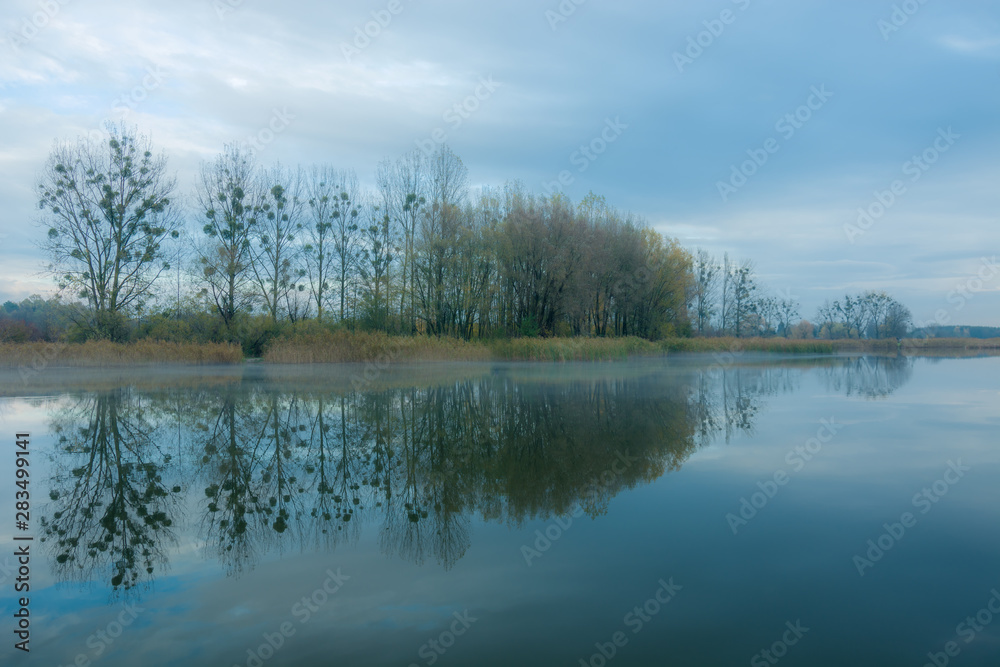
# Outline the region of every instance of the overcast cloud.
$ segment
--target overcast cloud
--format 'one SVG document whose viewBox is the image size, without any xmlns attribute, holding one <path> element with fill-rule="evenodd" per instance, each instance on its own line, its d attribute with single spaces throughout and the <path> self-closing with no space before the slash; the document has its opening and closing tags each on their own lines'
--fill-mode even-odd
<svg viewBox="0 0 1000 667">
<path fill-rule="evenodd" d="M 0 11 L 0 253 L 0 301 L 51 291 L 52 283 L 42 276 L 33 186 L 54 141 L 98 131 L 107 118 L 134 122 L 167 152 L 183 191 L 189 193 L 200 161 L 210 159 L 227 143 L 258 137 L 261 162 L 306 163 L 325 161 L 356 169 L 363 182 L 372 182 L 376 162 L 434 142 L 437 128 L 468 166 L 472 183 L 495 185 L 514 179 L 543 194 L 565 173 L 561 188 L 576 202 L 592 189 L 686 245 L 755 260 L 761 278 L 775 293 L 797 296 L 808 319 L 822 301 L 850 290 L 885 289 L 910 306 L 918 324 L 945 310 L 951 323 L 1000 326 L 1000 270 L 976 284 L 981 269 L 998 254 L 1000 59 L 1000 10 L 989 1 L 787 0 L 638 1 L 508 0 L 502 3 L 414 0 L 326 3 L 301 0 L 180 0 L 164 2 L 93 0 L 5 0 Z M 478 92 L 477 109 L 460 116 L 453 108 Z M 858 226 L 859 207 L 877 214 Z M 952 293 L 965 285 L 968 299 Z"/>
</svg>

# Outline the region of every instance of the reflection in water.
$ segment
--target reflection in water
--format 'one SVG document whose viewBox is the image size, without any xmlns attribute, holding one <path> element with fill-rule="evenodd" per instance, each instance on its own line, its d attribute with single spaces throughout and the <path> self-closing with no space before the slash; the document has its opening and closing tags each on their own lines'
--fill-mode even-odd
<svg viewBox="0 0 1000 667">
<path fill-rule="evenodd" d="M 824 378 L 827 386 L 834 392 L 842 392 L 848 396 L 860 396 L 873 399 L 887 397 L 911 379 L 913 372 L 913 359 L 908 357 L 866 357 L 846 358 L 842 360 L 846 371 L 836 372 L 832 369 L 824 369 Z"/>
<path fill-rule="evenodd" d="M 112 588 L 129 589 L 153 574 L 156 565 L 166 563 L 165 548 L 175 541 L 171 528 L 178 508 L 177 496 L 181 486 L 165 487 L 163 472 L 171 464 L 171 456 L 161 451 L 154 436 L 155 428 L 149 418 L 146 399 L 127 389 L 83 397 L 71 408 L 55 414 L 52 431 L 59 437 L 54 463 L 56 471 L 50 493 L 54 510 L 41 521 L 44 539 L 51 542 L 55 557 L 55 571 L 62 578 L 88 580 L 95 578 L 95 570 L 109 571 Z"/>
<path fill-rule="evenodd" d="M 431 559 L 448 569 L 470 548 L 472 517 L 516 526 L 529 519 L 568 514 L 580 506 L 591 516 L 600 515 L 619 492 L 679 468 L 692 452 L 716 439 L 752 430 L 768 396 L 796 390 L 800 368 L 819 366 L 828 386 L 851 395 L 883 397 L 910 379 L 911 361 L 901 358 L 833 358 L 820 362 L 655 369 L 618 378 L 607 371 L 559 378 L 501 367 L 488 374 L 430 386 L 406 386 L 365 392 L 287 388 L 279 383 L 246 380 L 225 385 L 145 391 L 128 388 L 85 394 L 52 414 L 52 429 L 59 439 L 44 532 L 61 578 L 109 581 L 113 590 L 130 590 L 166 567 L 168 549 L 176 543 L 175 529 L 196 534 L 230 574 L 238 574 L 266 554 L 293 548 L 331 549 L 358 541 L 364 526 L 377 527 L 381 552 L 419 564 Z"/>
</svg>

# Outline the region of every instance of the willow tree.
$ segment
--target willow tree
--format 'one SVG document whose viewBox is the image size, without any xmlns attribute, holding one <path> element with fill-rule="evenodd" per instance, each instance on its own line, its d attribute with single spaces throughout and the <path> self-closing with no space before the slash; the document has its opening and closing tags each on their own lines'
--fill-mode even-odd
<svg viewBox="0 0 1000 667">
<path fill-rule="evenodd" d="M 39 207 L 43 211 L 42 222 L 48 229 L 43 245 L 51 260 L 50 268 L 60 285 L 88 303 L 93 317 L 86 323 L 94 336 L 119 340 L 126 336 L 125 319 L 129 313 L 139 309 L 152 294 L 152 286 L 161 273 L 169 268 L 162 245 L 166 239 L 178 237 L 179 218 L 175 204 L 171 201 L 176 182 L 167 172 L 167 160 L 163 154 L 155 154 L 149 137 L 124 124 L 108 124 L 108 138 L 100 141 L 82 138 L 73 143 L 59 143 L 52 150 L 38 185 Z"/>
</svg>

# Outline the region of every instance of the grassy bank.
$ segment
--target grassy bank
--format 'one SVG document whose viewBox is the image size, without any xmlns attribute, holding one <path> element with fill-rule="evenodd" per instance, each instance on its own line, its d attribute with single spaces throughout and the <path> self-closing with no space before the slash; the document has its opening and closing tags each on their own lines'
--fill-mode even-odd
<svg viewBox="0 0 1000 667">
<path fill-rule="evenodd" d="M 238 364 L 244 360 L 239 345 L 211 343 L 207 344 L 148 341 L 121 344 L 104 341 L 89 341 L 81 344 L 46 343 L 16 343 L 0 344 L 0 368 L 41 370 L 46 367 L 110 367 L 152 364 L 187 364 L 194 365 L 217 364 Z"/>
<path fill-rule="evenodd" d="M 448 338 L 390 336 L 380 332 L 363 332 L 312 330 L 276 339 L 269 344 L 262 358 L 266 364 L 310 364 L 319 363 L 449 361 L 612 361 L 644 356 L 659 356 L 679 352 L 763 352 L 793 354 L 827 354 L 856 352 L 894 354 L 900 350 L 895 340 L 868 341 L 858 340 L 813 340 L 710 338 L 672 339 L 652 342 L 637 338 L 526 338 L 471 342 Z M 214 343 L 183 343 L 146 340 L 127 344 L 93 341 L 80 344 L 36 343 L 0 344 L 0 368 L 15 369 L 53 367 L 122 367 L 152 364 L 239 364 L 245 360 L 239 345 Z M 956 352 L 976 353 L 1000 350 L 1000 339 L 905 339 L 902 344 L 903 354 L 928 354 Z"/>
<path fill-rule="evenodd" d="M 494 359 L 508 361 L 605 361 L 622 360 L 637 356 L 657 356 L 665 354 L 666 350 L 656 343 L 633 337 L 625 338 L 555 338 L 547 339 L 525 338 L 495 341 L 487 344 Z"/>
<path fill-rule="evenodd" d="M 450 338 L 391 336 L 381 332 L 352 332 L 344 330 L 311 330 L 271 341 L 261 360 L 266 363 L 281 364 L 335 363 L 376 361 L 403 362 L 410 361 L 485 361 L 492 358 L 486 345 Z"/>
</svg>

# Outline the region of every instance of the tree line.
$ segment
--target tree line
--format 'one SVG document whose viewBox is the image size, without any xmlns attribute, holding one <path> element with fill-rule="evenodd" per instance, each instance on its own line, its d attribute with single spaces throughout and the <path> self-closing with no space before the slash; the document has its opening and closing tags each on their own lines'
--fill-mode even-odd
<svg viewBox="0 0 1000 667">
<path fill-rule="evenodd" d="M 200 335 L 215 340 L 245 340 L 251 328 L 263 337 L 285 325 L 306 320 L 398 334 L 445 336 L 473 339 L 519 336 L 638 336 L 650 339 L 687 335 L 790 336 L 798 322 L 798 303 L 771 295 L 760 285 L 751 261 L 715 260 L 702 250 L 692 254 L 637 216 L 617 210 L 594 193 L 575 205 L 563 195 L 535 196 L 518 183 L 472 189 L 465 164 L 444 144 L 431 155 L 415 152 L 378 164 L 372 189 L 361 186 L 356 172 L 326 164 L 261 166 L 250 148 L 234 144 L 201 165 L 193 192 L 182 202 L 176 180 L 167 172 L 167 160 L 137 128 L 120 124 L 108 126 L 108 139 L 57 143 L 36 186 L 50 269 L 64 294 L 84 305 L 67 314 L 78 336 L 122 340 L 142 336 Z M 859 324 L 853 297 L 822 311 L 814 335 L 880 336 L 895 331 L 903 313 L 895 302 L 866 306 L 869 317 Z M 844 318 L 843 329 L 824 318 L 832 313 Z"/>
</svg>

